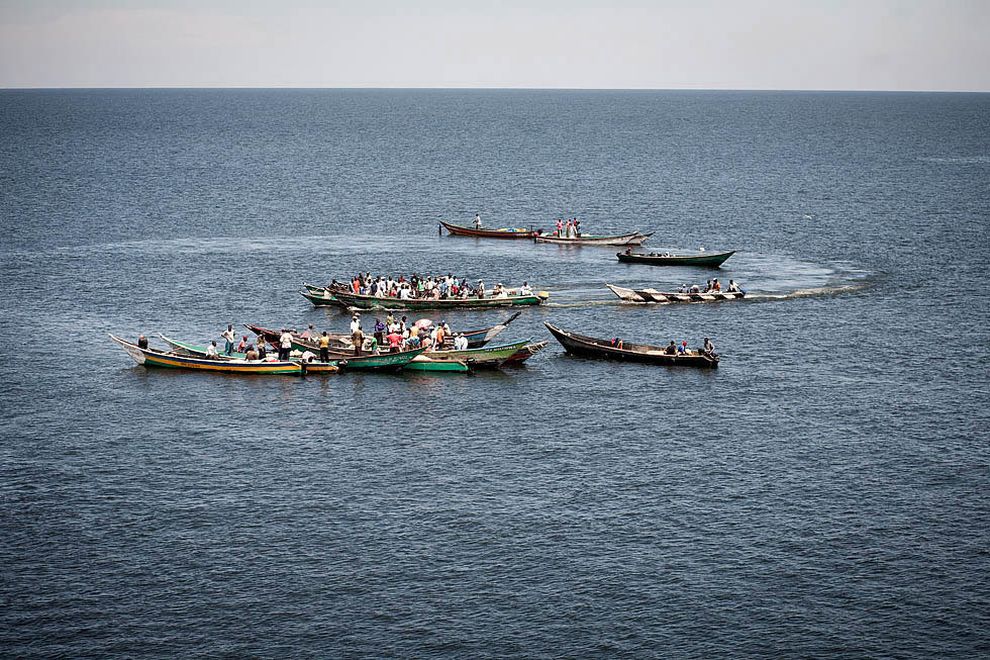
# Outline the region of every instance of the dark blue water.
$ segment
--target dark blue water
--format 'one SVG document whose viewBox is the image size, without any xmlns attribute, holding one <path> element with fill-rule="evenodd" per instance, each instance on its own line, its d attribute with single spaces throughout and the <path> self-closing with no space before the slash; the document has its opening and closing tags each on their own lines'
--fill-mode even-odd
<svg viewBox="0 0 990 660">
<path fill-rule="evenodd" d="M 990 95 L 675 92 L 299 91 L 0 91 L 0 356 L 4 381 L 0 427 L 0 654 L 15 656 L 197 655 L 474 657 L 615 656 L 982 656 L 990 651 L 990 334 L 986 260 L 990 214 Z M 341 312 L 313 308 L 296 292 L 301 284 L 358 272 L 441 271 L 549 290 L 552 304 L 524 312 L 502 337 L 548 339 L 543 320 L 591 334 L 657 342 L 711 336 L 724 359 L 718 371 L 681 370 L 569 358 L 555 342 L 521 369 L 465 376 L 349 374 L 323 378 L 247 378 L 145 371 L 105 338 L 155 331 L 204 342 L 231 322 L 346 328 Z M 492 225 L 547 226 L 557 217 L 578 215 L 588 233 L 658 230 L 647 248 L 737 249 L 720 276 L 742 282 L 752 295 L 739 303 L 650 307 L 620 304 L 602 283 L 663 288 L 704 281 L 710 272 L 618 264 L 611 250 L 437 237 L 438 218 L 467 222 L 477 211 Z M 448 314 L 455 327 L 489 325 L 504 313 Z"/>
</svg>

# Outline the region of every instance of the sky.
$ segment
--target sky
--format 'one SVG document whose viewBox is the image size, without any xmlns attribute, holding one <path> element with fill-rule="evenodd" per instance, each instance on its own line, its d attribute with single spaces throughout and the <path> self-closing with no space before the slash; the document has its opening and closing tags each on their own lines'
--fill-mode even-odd
<svg viewBox="0 0 990 660">
<path fill-rule="evenodd" d="M 990 0 L 526 0 L 409 0 L 334 1 L 298 0 L 0 0 L 0 88 L 46 87 L 372 87 L 883 90 L 990 91 Z"/>
</svg>

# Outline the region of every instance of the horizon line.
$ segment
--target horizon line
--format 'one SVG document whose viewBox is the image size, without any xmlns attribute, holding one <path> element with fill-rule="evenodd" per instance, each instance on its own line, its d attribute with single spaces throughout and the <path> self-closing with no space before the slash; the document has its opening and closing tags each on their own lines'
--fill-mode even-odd
<svg viewBox="0 0 990 660">
<path fill-rule="evenodd" d="M 206 91 L 229 90 L 285 90 L 398 91 L 602 91 L 649 92 L 770 92 L 843 93 L 929 93 L 952 94 L 988 94 L 990 90 L 964 89 L 897 89 L 853 88 L 754 88 L 714 87 L 710 88 L 678 87 L 576 87 L 478 86 L 335 86 L 279 85 L 275 86 L 233 85 L 210 86 L 204 85 L 151 85 L 145 86 L 127 85 L 118 86 L 0 86 L 0 91 L 68 91 L 167 90 L 201 90 Z"/>
</svg>

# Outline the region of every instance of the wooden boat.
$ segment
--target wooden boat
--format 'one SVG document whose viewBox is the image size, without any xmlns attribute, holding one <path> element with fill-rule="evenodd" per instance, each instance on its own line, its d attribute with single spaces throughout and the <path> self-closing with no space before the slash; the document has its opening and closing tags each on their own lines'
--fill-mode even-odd
<svg viewBox="0 0 990 660">
<path fill-rule="evenodd" d="M 451 331 L 451 335 L 445 339 L 444 346 L 453 347 L 453 335 L 462 334 L 468 341 L 468 348 L 477 348 L 485 345 L 506 329 L 508 325 L 518 318 L 521 312 L 516 312 L 494 326 L 479 329 L 463 331 Z M 331 341 L 330 353 L 335 354 L 339 353 L 345 357 L 353 354 L 353 347 L 350 340 L 350 335 L 340 334 L 329 334 Z M 247 328 L 267 342 L 273 345 L 277 345 L 281 336 L 281 331 L 267 328 L 253 324 L 244 324 Z M 302 338 L 298 333 L 292 332 L 293 340 L 293 350 L 319 352 L 318 342 Z M 201 350 L 201 354 L 205 355 L 205 348 L 190 344 L 175 342 L 180 349 L 192 348 Z M 162 337 L 166 342 L 171 344 L 172 340 Z"/>
<path fill-rule="evenodd" d="M 634 290 L 605 283 L 607 287 L 622 300 L 627 302 L 648 303 L 704 302 L 708 302 L 728 300 L 741 299 L 745 297 L 745 292 L 741 290 L 737 291 L 726 291 L 699 293 L 662 292 L 651 288 Z"/>
<path fill-rule="evenodd" d="M 411 361 L 424 352 L 425 347 L 412 350 L 397 352 L 385 352 L 378 354 L 363 354 L 359 356 L 352 356 L 342 360 L 338 364 L 346 371 L 360 370 L 395 371 L 405 368 Z"/>
<path fill-rule="evenodd" d="M 673 355 L 666 353 L 663 347 L 639 344 L 623 341 L 621 348 L 612 344 L 611 340 L 594 338 L 567 331 L 545 322 L 546 326 L 568 353 L 589 357 L 613 359 L 657 364 L 709 368 L 718 367 L 719 359 L 718 355 L 708 355 L 700 351 L 693 351 L 689 354 Z"/>
<path fill-rule="evenodd" d="M 305 362 L 300 360 L 298 361 L 302 368 L 304 375 L 319 373 L 319 374 L 336 373 L 340 371 L 345 361 L 337 361 L 325 362 L 315 361 Z"/>
<path fill-rule="evenodd" d="M 464 373 L 470 371 L 470 367 L 465 362 L 457 360 L 436 360 L 424 355 L 419 355 L 402 368 L 406 371 L 454 372 Z"/>
<path fill-rule="evenodd" d="M 531 295 L 512 295 L 505 297 L 426 299 L 379 298 L 374 296 L 336 293 L 335 296 L 339 304 L 347 308 L 370 309 L 395 309 L 418 310 L 445 309 L 481 309 L 506 306 L 529 306 L 542 304 L 550 295 L 545 292 Z"/>
<path fill-rule="evenodd" d="M 473 349 L 432 351 L 426 355 L 431 359 L 437 361 L 462 361 L 471 367 L 484 368 L 497 368 L 521 351 L 530 343 L 528 339 L 518 342 L 495 346 L 487 346 Z"/>
<path fill-rule="evenodd" d="M 652 232 L 645 234 L 638 232 L 628 234 L 615 236 L 606 236 L 584 235 L 577 237 L 570 238 L 551 235 L 542 235 L 536 236 L 534 240 L 539 243 L 549 243 L 567 245 L 590 245 L 613 246 L 639 246 L 651 236 Z"/>
<path fill-rule="evenodd" d="M 139 346 L 111 334 L 110 339 L 121 345 L 131 358 L 140 365 L 151 367 L 243 374 L 284 375 L 302 375 L 302 367 L 297 363 L 293 362 L 236 360 L 230 359 L 217 360 L 178 355 Z"/>
<path fill-rule="evenodd" d="M 691 266 L 717 268 L 735 253 L 734 251 L 711 253 L 700 252 L 692 254 L 671 255 L 667 256 L 656 254 L 634 253 L 628 251 L 617 253 L 618 261 L 625 263 L 640 263 L 658 266 Z"/>
<path fill-rule="evenodd" d="M 516 239 L 531 239 L 540 234 L 540 230 L 536 230 L 521 228 L 508 228 L 480 229 L 462 226 L 442 221 L 439 223 L 447 230 L 450 235 L 457 236 L 465 236 L 477 238 Z"/>
<path fill-rule="evenodd" d="M 311 290 L 307 287 L 305 291 L 300 291 L 301 294 L 315 306 L 331 306 L 339 304 L 335 296 L 331 293 L 329 289 Z"/>
</svg>

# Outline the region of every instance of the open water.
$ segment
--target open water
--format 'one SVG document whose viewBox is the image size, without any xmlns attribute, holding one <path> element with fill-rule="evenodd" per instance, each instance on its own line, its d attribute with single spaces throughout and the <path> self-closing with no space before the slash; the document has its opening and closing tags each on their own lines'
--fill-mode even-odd
<svg viewBox="0 0 990 660">
<path fill-rule="evenodd" d="M 990 650 L 990 406 L 987 256 L 990 215 L 990 94 L 480 91 L 92 91 L 0 91 L 0 365 L 0 656 L 634 657 L 984 657 Z M 350 374 L 327 377 L 237 377 L 149 371 L 135 365 L 105 334 L 163 333 L 203 343 L 232 322 L 345 329 L 343 313 L 311 307 L 297 292 L 303 281 L 323 282 L 360 272 L 445 272 L 549 290 L 551 305 L 525 311 L 501 338 L 549 339 L 543 320 L 590 334 L 658 343 L 711 336 L 724 360 L 714 372 L 568 358 L 555 342 L 521 369 L 464 376 Z M 746 301 L 705 305 L 622 305 L 602 284 L 669 288 L 706 280 L 710 271 L 618 264 L 612 250 L 437 237 L 438 218 L 468 223 L 476 211 L 491 226 L 549 226 L 556 217 L 578 216 L 589 233 L 657 230 L 646 248 L 737 249 L 719 276 L 738 280 L 751 294 Z M 454 327 L 491 325 L 505 312 L 448 314 Z"/>
</svg>

